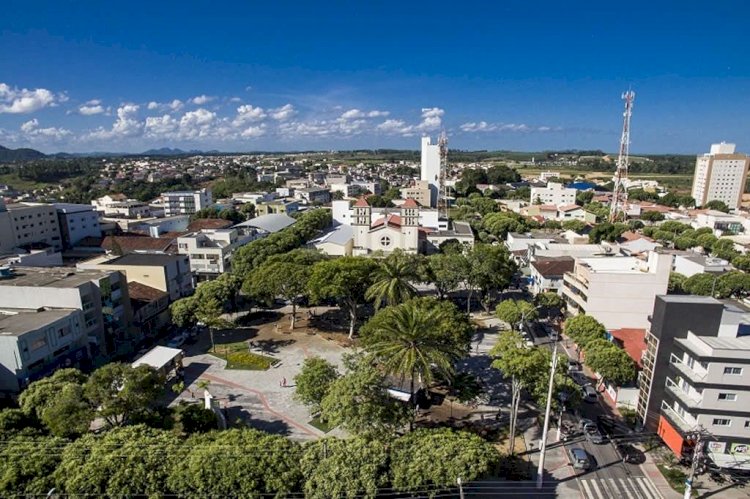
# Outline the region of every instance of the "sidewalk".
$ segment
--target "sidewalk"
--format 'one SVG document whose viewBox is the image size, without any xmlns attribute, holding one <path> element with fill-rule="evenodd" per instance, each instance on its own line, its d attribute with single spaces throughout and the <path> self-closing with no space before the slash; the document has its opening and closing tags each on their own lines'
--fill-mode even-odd
<svg viewBox="0 0 750 499">
<path fill-rule="evenodd" d="M 644 475 L 652 482 L 664 499 L 681 499 L 683 495 L 673 490 L 656 465 L 651 454 L 652 453 L 645 453 L 646 460 L 640 467 Z"/>
<path fill-rule="evenodd" d="M 555 442 L 556 429 L 550 428 L 544 466 L 545 472 L 545 480 L 552 480 L 557 482 L 556 497 L 563 499 L 580 499 L 581 493 L 574 477 L 575 473 L 568 459 L 565 448 L 562 442 Z M 532 473 L 532 480 L 536 482 L 540 455 L 541 438 L 543 429 L 537 424 L 534 418 L 519 420 L 519 426 L 530 425 L 522 434 L 526 445 L 527 451 L 523 457 L 531 462 L 533 468 Z"/>
</svg>

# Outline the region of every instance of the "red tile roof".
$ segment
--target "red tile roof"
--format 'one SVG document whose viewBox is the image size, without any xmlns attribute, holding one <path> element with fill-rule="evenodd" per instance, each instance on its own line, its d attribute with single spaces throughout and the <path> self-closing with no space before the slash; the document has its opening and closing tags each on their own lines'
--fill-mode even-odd
<svg viewBox="0 0 750 499">
<path fill-rule="evenodd" d="M 555 277 L 562 277 L 567 272 L 573 272 L 575 261 L 572 257 L 556 257 L 554 258 L 541 258 L 531 263 L 531 266 L 533 266 L 539 274 L 546 278 Z"/>
<path fill-rule="evenodd" d="M 366 197 L 360 197 L 353 206 L 354 207 L 369 207 L 369 205 L 365 198 Z"/>
<path fill-rule="evenodd" d="M 578 209 L 583 209 L 583 208 L 575 204 L 571 204 L 571 205 L 562 206 L 558 208 L 559 210 L 564 212 L 571 211 Z"/>
<path fill-rule="evenodd" d="M 399 227 L 402 225 L 402 221 L 400 215 L 390 214 L 385 217 L 380 218 L 373 223 L 371 227 L 374 228 L 384 225 L 384 224 Z"/>
<path fill-rule="evenodd" d="M 407 198 L 405 202 L 400 206 L 403 208 L 418 208 L 419 206 L 417 202 L 412 198 Z"/>
<path fill-rule="evenodd" d="M 619 329 L 610 331 L 610 333 L 617 341 L 636 364 L 642 369 L 642 355 L 646 348 L 645 336 L 646 332 L 646 329 L 626 328 Z"/>
<path fill-rule="evenodd" d="M 193 232 L 205 229 L 222 229 L 231 227 L 235 223 L 229 220 L 219 219 L 198 219 L 193 221 L 188 225 L 187 229 L 189 232 Z"/>
<path fill-rule="evenodd" d="M 101 247 L 108 251 L 112 251 L 121 250 L 123 254 L 133 253 L 139 251 L 152 251 L 176 254 L 177 250 L 174 237 L 164 237 L 154 238 L 146 236 L 132 236 L 106 236 L 102 242 Z"/>
</svg>

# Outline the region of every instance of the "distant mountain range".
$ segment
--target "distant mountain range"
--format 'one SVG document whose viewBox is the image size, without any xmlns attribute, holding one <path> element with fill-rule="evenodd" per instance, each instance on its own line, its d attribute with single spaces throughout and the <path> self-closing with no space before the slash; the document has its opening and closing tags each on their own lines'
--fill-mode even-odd
<svg viewBox="0 0 750 499">
<path fill-rule="evenodd" d="M 0 146 L 0 162 L 12 162 L 25 161 L 43 158 L 47 156 L 45 154 L 33 149 L 27 148 L 11 149 Z"/>
<path fill-rule="evenodd" d="M 6 162 L 19 162 L 47 158 L 60 158 L 91 157 L 110 157 L 133 156 L 167 156 L 198 155 L 202 154 L 206 155 L 221 154 L 220 151 L 214 150 L 206 151 L 194 150 L 186 151 L 175 148 L 169 148 L 151 149 L 141 153 L 124 153 L 102 152 L 72 153 L 61 152 L 48 155 L 36 150 L 28 148 L 10 149 L 0 145 L 0 163 Z"/>
</svg>

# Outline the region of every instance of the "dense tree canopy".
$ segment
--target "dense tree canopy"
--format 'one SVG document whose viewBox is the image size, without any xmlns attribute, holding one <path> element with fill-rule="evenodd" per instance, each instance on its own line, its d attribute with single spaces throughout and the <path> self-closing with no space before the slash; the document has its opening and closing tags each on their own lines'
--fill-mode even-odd
<svg viewBox="0 0 750 499">
<path fill-rule="evenodd" d="M 310 407 L 313 413 L 317 413 L 320 409 L 320 405 L 330 386 L 339 376 L 336 367 L 326 360 L 318 357 L 311 357 L 305 359 L 299 373 L 294 377 L 295 387 L 295 398 L 304 404 Z"/>
</svg>

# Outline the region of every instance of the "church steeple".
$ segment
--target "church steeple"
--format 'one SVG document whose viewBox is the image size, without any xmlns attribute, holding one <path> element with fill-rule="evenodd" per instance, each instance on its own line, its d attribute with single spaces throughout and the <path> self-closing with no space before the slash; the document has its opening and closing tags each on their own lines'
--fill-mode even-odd
<svg viewBox="0 0 750 499">
<path fill-rule="evenodd" d="M 408 198 L 400 207 L 400 213 L 403 226 L 417 227 L 419 224 L 419 206 L 417 202 L 412 198 Z"/>
<path fill-rule="evenodd" d="M 371 220 L 371 208 L 364 197 L 360 197 L 357 201 L 353 206 L 352 223 L 353 226 L 370 226 Z"/>
</svg>

